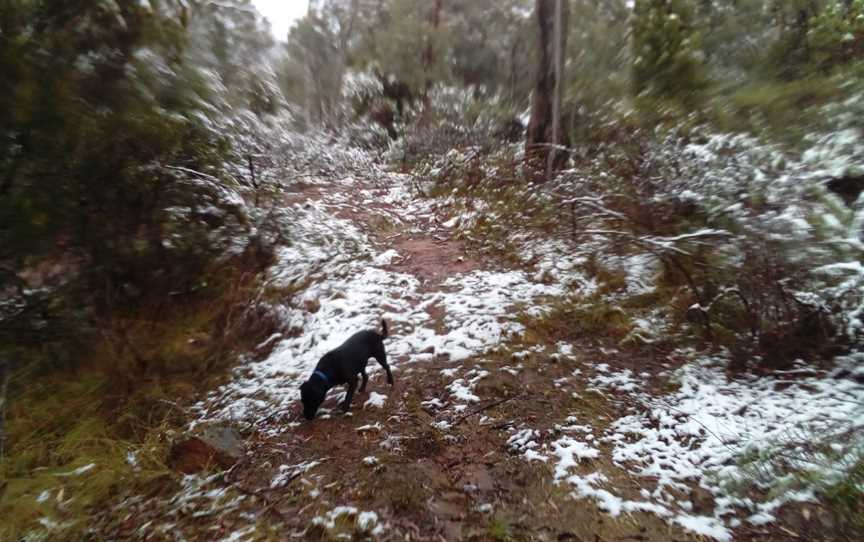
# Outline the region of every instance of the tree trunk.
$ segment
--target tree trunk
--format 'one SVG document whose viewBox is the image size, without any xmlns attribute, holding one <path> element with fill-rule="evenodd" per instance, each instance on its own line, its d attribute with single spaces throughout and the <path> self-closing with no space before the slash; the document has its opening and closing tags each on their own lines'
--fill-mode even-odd
<svg viewBox="0 0 864 542">
<path fill-rule="evenodd" d="M 558 87 L 559 73 L 563 71 L 563 52 L 566 48 L 567 32 L 567 24 L 569 13 L 568 2 L 561 0 L 536 0 L 536 15 L 538 24 L 539 48 L 536 82 L 532 97 L 532 109 L 527 132 L 525 153 L 526 161 L 537 169 L 549 172 L 562 168 L 567 155 L 551 152 L 553 145 L 565 145 L 564 131 L 560 129 L 560 103 L 556 99 L 556 91 L 561 91 Z M 558 23 L 560 31 L 555 31 Z"/>
<path fill-rule="evenodd" d="M 517 68 L 517 56 L 521 43 L 521 41 L 517 35 L 512 44 L 510 49 L 509 60 L 509 78 L 508 78 L 510 102 L 512 104 L 516 104 L 516 89 L 518 77 Z"/>
<path fill-rule="evenodd" d="M 556 0 L 555 13 L 554 36 L 554 75 L 555 81 L 552 105 L 552 136 L 551 141 L 553 145 L 550 149 L 549 155 L 547 158 L 547 167 L 546 172 L 547 178 L 551 178 L 558 154 L 556 146 L 564 142 L 561 136 L 561 101 L 563 73 L 563 30 L 562 26 L 563 16 L 563 8 L 564 0 Z"/>
<path fill-rule="evenodd" d="M 432 9 L 429 22 L 431 29 L 423 54 L 424 78 L 420 91 L 422 92 L 423 111 L 419 120 L 419 124 L 424 127 L 430 125 L 432 116 L 431 105 L 429 94 L 433 83 L 431 73 L 436 62 L 435 42 L 441 21 L 442 0 L 433 0 Z"/>
<path fill-rule="evenodd" d="M 347 71 L 349 66 L 352 62 L 350 51 L 350 40 L 354 34 L 354 30 L 357 20 L 359 7 L 358 0 L 351 0 L 348 9 L 347 21 L 340 20 L 339 36 L 339 60 L 340 64 L 337 79 L 339 92 L 341 93 Z"/>
</svg>

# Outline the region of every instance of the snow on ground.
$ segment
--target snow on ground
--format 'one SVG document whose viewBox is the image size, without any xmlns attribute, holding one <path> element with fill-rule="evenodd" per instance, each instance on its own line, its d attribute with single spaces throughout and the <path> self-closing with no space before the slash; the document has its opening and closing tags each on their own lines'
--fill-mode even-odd
<svg viewBox="0 0 864 542">
<path fill-rule="evenodd" d="M 177 528 L 184 518 L 204 514 L 217 516 L 240 510 L 249 498 L 246 494 L 240 494 L 231 487 L 224 484 L 224 473 L 188 475 L 182 478 L 178 491 L 169 498 L 161 499 L 155 504 L 143 495 L 132 496 L 124 499 L 110 511 L 114 515 L 127 517 L 136 511 L 148 514 L 156 506 L 161 512 L 160 519 L 145 522 L 135 531 L 133 537 L 142 540 L 148 539 L 169 540 L 184 540 L 182 529 Z M 240 529 L 222 540 L 252 540 L 255 524 Z M 220 539 L 214 532 L 212 540 Z"/>
<path fill-rule="evenodd" d="M 350 506 L 338 506 L 333 509 L 323 516 L 319 516 L 312 519 L 312 524 L 320 526 L 328 531 L 336 531 L 341 525 L 345 527 L 354 527 L 357 531 L 371 535 L 378 538 L 386 532 L 386 526 L 380 523 L 378 515 L 374 512 L 368 511 L 359 511 L 356 507 Z M 336 534 L 337 539 L 342 537 Z"/>
<path fill-rule="evenodd" d="M 673 375 L 679 390 L 658 398 L 644 391 L 645 374 L 587 360 L 583 369 L 589 389 L 621 405 L 616 419 L 595 428 L 579 423 L 578 412 L 548 438 L 529 426 L 511 430 L 508 448 L 528 461 L 545 461 L 554 468 L 556 482 L 570 486 L 574 498 L 591 499 L 612 516 L 638 511 L 652 513 L 697 534 L 722 541 L 731 539 L 731 530 L 742 523 L 761 524 L 772 521 L 777 508 L 787 501 L 812 499 L 813 486 L 774 469 L 776 454 L 785 453 L 787 466 L 827 484 L 864 455 L 864 387 L 849 379 L 832 379 L 825 375 L 729 379 L 722 359 L 698 359 Z M 265 424 L 272 415 L 296 418 L 299 385 L 311 372 L 320 357 L 359 329 L 379 328 L 381 316 L 390 322 L 391 337 L 385 342 L 396 380 L 411 364 L 437 360 L 456 362 L 481 354 L 524 330 L 515 317 L 520 311 L 538 315 L 568 287 L 587 296 L 598 286 L 579 273 L 583 257 L 545 239 L 516 242 L 521 259 L 534 265 L 533 272 L 480 270 L 451 276 L 439 285 L 422 285 L 416 277 L 387 269 L 400 255 L 389 247 L 378 247 L 353 221 L 336 216 L 337 212 L 379 212 L 404 232 L 428 233 L 426 224 L 435 219 L 433 203 L 412 198 L 409 176 L 378 173 L 377 194 L 353 177 L 348 177 L 320 198 L 292 205 L 282 217 L 291 238 L 272 271 L 272 285 L 297 289 L 296 297 L 283 300 L 284 332 L 267 340 L 277 344 L 267 359 L 239 367 L 233 380 L 197 406 L 200 419 L 227 419 L 257 424 L 264 431 L 287 431 L 295 424 Z M 432 397 L 422 404 L 437 413 L 433 426 L 447 432 L 455 415 L 481 400 L 473 386 L 489 373 L 455 366 L 440 372 L 448 380 L 445 397 Z M 656 268 L 650 258 L 637 256 L 618 263 L 626 269 L 629 294 L 648 293 Z M 356 509 L 337 509 L 319 520 L 326 529 L 345 516 L 365 530 L 376 523 Z M 642 486 L 636 495 L 624 495 L 609 472 L 600 472 L 600 463 L 614 464 Z M 481 205 L 444 223 L 465 231 L 484 210 Z M 523 357 L 551 354 L 530 349 L 512 354 L 515 365 L 497 368 L 518 375 Z M 647 338 L 662 324 L 649 319 L 636 322 L 636 331 Z M 713 508 L 696 504 L 695 487 L 715 498 Z M 553 357 L 573 358 L 574 347 L 559 343 Z M 372 362 L 370 388 L 381 386 L 380 369 Z M 380 444 L 385 448 L 399 447 L 399 437 L 390 436 Z M 385 396 L 372 392 L 365 405 L 377 406 Z M 432 307 L 445 312 L 439 327 L 431 316 Z M 835 444 L 824 449 L 813 445 L 835 435 Z M 567 379 L 560 379 L 559 390 L 571 393 Z M 379 424 L 361 427 L 357 431 L 381 431 Z M 297 469 L 288 468 L 279 475 L 291 477 Z M 748 485 L 762 492 L 741 492 Z M 376 202 L 390 207 L 375 211 Z"/>
<path fill-rule="evenodd" d="M 239 367 L 232 382 L 220 388 L 195 407 L 199 420 L 226 419 L 261 425 L 271 431 L 290 430 L 292 424 L 265 424 L 266 420 L 275 416 L 291 417 L 298 410 L 299 386 L 310 374 L 321 357 L 356 332 L 365 329 L 379 329 L 382 316 L 389 322 L 392 336 L 385 341 L 389 361 L 394 367 L 394 377 L 399 380 L 399 365 L 440 359 L 459 361 L 497 346 L 502 340 L 523 330 L 516 320 L 519 306 L 531 306 L 540 311 L 544 301 L 562 295 L 561 285 L 536 283 L 525 272 L 480 270 L 448 277 L 437 289 L 422 286 L 415 276 L 386 269 L 399 253 L 387 247 L 379 247 L 351 220 L 337 216 L 337 212 L 354 211 L 361 215 L 378 211 L 363 204 L 379 200 L 392 206 L 379 211 L 390 220 L 405 224 L 405 231 L 422 233 L 427 229 L 416 221 L 433 216 L 430 201 L 413 199 L 407 176 L 388 174 L 373 187 L 364 187 L 351 176 L 329 188 L 321 199 L 294 203 L 282 216 L 289 244 L 281 249 L 269 280 L 273 287 L 299 290 L 279 307 L 286 331 L 267 340 L 276 344 L 268 359 Z M 457 399 L 470 401 L 470 388 L 480 375 L 469 375 L 473 383 L 454 382 L 452 391 Z M 435 321 L 429 312 L 433 306 L 443 308 L 443 334 L 435 330 Z M 380 385 L 379 368 L 373 360 L 369 366 L 371 390 Z M 375 191 L 387 190 L 384 197 L 370 195 Z"/>
<path fill-rule="evenodd" d="M 860 455 L 864 441 L 860 436 L 864 425 L 864 387 L 850 380 L 837 380 L 819 376 L 791 379 L 770 377 L 730 380 L 723 371 L 723 360 L 707 360 L 683 367 L 676 376 L 680 386 L 679 391 L 661 400 L 649 400 L 647 413 L 623 417 L 615 422 L 605 440 L 613 445 L 612 456 L 616 464 L 627 465 L 632 472 L 655 481 L 652 500 L 673 506 L 686 491 L 685 481 L 694 481 L 718 498 L 714 515 L 719 523 L 737 508 L 753 514 L 760 513 L 763 519 L 785 501 L 808 499 L 809 491 L 792 492 L 792 480 L 777 480 L 783 474 L 773 471 L 769 463 L 756 459 L 779 452 L 791 454 L 784 459 L 796 470 L 814 475 L 824 483 L 839 479 Z M 789 484 L 788 491 L 763 502 L 735 496 L 730 490 L 748 483 L 766 489 L 785 483 Z M 838 445 L 826 450 L 808 449 L 809 444 L 823 441 L 827 438 Z"/>
<path fill-rule="evenodd" d="M 534 455 L 540 446 L 536 440 L 540 438 L 540 433 L 536 430 L 528 428 L 515 431 L 507 441 L 507 445 L 512 452 L 524 454 L 527 457 L 537 458 Z"/>
<path fill-rule="evenodd" d="M 279 473 L 274 478 L 271 483 L 271 489 L 277 489 L 286 485 L 295 478 L 311 470 L 323 461 L 314 460 L 294 465 L 281 465 L 279 468 Z"/>
<path fill-rule="evenodd" d="M 630 369 L 618 369 L 612 370 L 608 364 L 602 363 L 594 364 L 593 368 L 597 373 L 589 379 L 590 387 L 586 388 L 588 391 L 597 390 L 611 390 L 626 393 L 630 393 L 639 389 L 638 381 L 634 378 L 633 373 Z"/>
<path fill-rule="evenodd" d="M 375 408 L 382 409 L 386 401 L 388 396 L 374 392 L 370 392 L 369 396 L 367 400 L 364 404 L 364 408 Z"/>
<path fill-rule="evenodd" d="M 573 487 L 573 497 L 592 499 L 612 515 L 641 510 L 652 513 L 700 535 L 720 540 L 730 540 L 732 529 L 744 522 L 757 526 L 774 520 L 775 510 L 785 502 L 812 499 L 817 483 L 824 487 L 842 478 L 864 455 L 864 387 L 849 378 L 835 379 L 823 374 L 730 379 L 724 371 L 726 360 L 687 355 L 693 361 L 674 375 L 679 391 L 658 398 L 648 394 L 643 383 L 651 376 L 636 369 L 614 368 L 597 360 L 585 360 L 586 390 L 600 395 L 616 407 L 615 418 L 605 430 L 583 435 L 577 428 L 559 427 L 546 436 L 527 426 L 512 430 L 507 447 L 526 459 L 553 462 L 558 482 Z M 591 257 L 594 264 L 618 275 L 623 286 L 603 297 L 613 308 L 618 300 L 653 293 L 661 267 L 658 258 L 648 253 L 613 254 L 606 241 L 587 240 L 577 247 L 563 239 L 540 238 L 530 231 L 507 233 L 523 264 L 534 267 L 533 281 L 567 284 L 571 293 L 585 297 L 601 292 L 596 281 L 581 273 Z M 852 162 L 836 162 L 835 156 L 862 156 L 860 132 L 849 130 L 818 142 L 822 150 L 805 155 L 805 162 L 831 163 L 817 177 L 848 175 Z M 628 340 L 647 345 L 674 332 L 662 306 L 633 314 Z M 454 195 L 443 201 L 458 213 L 447 222 L 467 236 L 481 218 L 494 224 L 497 216 L 493 206 L 471 199 L 467 207 Z M 739 212 L 740 179 L 734 175 L 721 187 L 710 174 L 711 188 L 700 187 L 688 176 L 687 185 L 700 188 L 700 194 L 674 186 L 668 190 L 683 199 L 711 196 L 718 202 L 735 203 L 724 212 Z M 787 203 L 776 219 L 777 240 L 786 242 L 791 236 L 813 242 L 809 214 Z M 770 181 L 757 161 L 752 169 L 756 178 L 779 204 L 788 190 L 803 189 L 798 177 L 786 175 Z M 624 493 L 607 474 L 599 471 L 585 475 L 585 470 L 611 462 L 643 485 L 637 497 Z M 836 289 L 853 297 L 861 284 L 856 261 L 817 269 L 822 274 L 841 269 L 854 276 Z M 711 163 L 731 141 L 715 138 L 709 144 L 688 147 L 702 162 Z M 850 246 L 860 246 L 861 220 L 857 220 L 847 241 Z M 828 228 L 842 226 L 832 213 L 816 213 Z M 551 383 L 563 393 L 571 392 L 570 378 L 560 378 Z M 861 359 L 849 363 L 847 374 L 862 375 Z M 853 308 L 849 325 L 860 326 L 861 307 Z M 763 162 L 775 164 L 781 155 L 769 148 Z M 713 504 L 696 503 L 700 491 L 713 497 Z M 570 357 L 566 347 L 552 357 Z M 742 148 L 752 146 L 749 140 L 734 144 Z M 711 190 L 723 188 L 731 191 L 717 195 Z M 848 328 L 849 336 L 855 335 L 859 327 Z M 545 197 L 543 191 L 536 191 L 530 197 Z M 758 219 L 768 223 L 772 219 L 767 215 Z M 853 153 L 844 147 L 858 145 Z M 809 206 L 812 198 L 801 199 Z M 597 420 L 604 427 L 609 420 Z"/>
<path fill-rule="evenodd" d="M 480 401 L 479 397 L 473 393 L 473 389 L 477 382 L 489 375 L 488 371 L 473 369 L 465 373 L 464 377 L 453 380 L 447 388 L 453 401 L 458 401 L 464 404 L 454 407 L 457 412 L 468 408 L 464 403 L 476 403 Z"/>
<path fill-rule="evenodd" d="M 595 375 L 588 380 L 594 388 L 628 392 L 627 400 L 639 406 L 616 420 L 595 440 L 587 426 L 574 425 L 556 428 L 556 433 L 589 433 L 560 436 L 542 448 L 530 446 L 531 459 L 555 459 L 555 480 L 572 485 L 574 497 L 591 499 L 614 517 L 622 512 L 643 511 L 654 513 L 698 534 L 723 541 L 732 539 L 731 529 L 745 522 L 758 525 L 774 521 L 773 512 L 787 502 L 812 500 L 814 487 L 804 480 L 816 480 L 824 486 L 841 479 L 864 455 L 864 386 L 849 379 L 835 379 L 823 374 L 730 379 L 724 371 L 726 359 L 704 358 L 681 368 L 673 377 L 680 389 L 661 398 L 640 392 L 631 371 L 625 369 L 614 373 L 605 363 L 594 364 Z M 587 475 L 571 474 L 576 467 L 593 465 L 591 460 L 605 457 L 640 481 L 641 499 L 628 501 L 600 471 Z M 693 513 L 693 487 L 709 492 L 715 500 L 714 510 Z M 540 435 L 526 428 L 511 438 L 512 445 Z M 782 457 L 784 471 L 778 470 L 776 458 Z M 850 365 L 863 361 L 857 358 L 846 360 Z"/>
</svg>

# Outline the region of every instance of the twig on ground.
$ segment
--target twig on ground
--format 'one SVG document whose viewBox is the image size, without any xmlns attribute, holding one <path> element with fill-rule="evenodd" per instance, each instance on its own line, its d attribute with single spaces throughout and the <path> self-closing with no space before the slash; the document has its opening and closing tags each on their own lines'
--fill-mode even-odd
<svg viewBox="0 0 864 542">
<path fill-rule="evenodd" d="M 262 500 L 266 505 L 259 513 L 263 515 L 264 513 L 271 512 L 284 522 L 288 521 L 281 512 L 275 508 L 276 503 L 263 493 L 267 489 L 258 491 L 247 488 L 235 481 L 230 479 L 230 475 L 236 466 L 241 463 L 237 463 L 222 474 L 222 479 L 228 484 L 242 493 Z M 301 475 L 302 475 L 302 470 L 287 480 L 285 484 L 286 485 Z"/>
<path fill-rule="evenodd" d="M 484 406 L 476 408 L 470 412 L 462 416 L 456 420 L 453 424 L 453 426 L 457 426 L 463 422 L 468 418 L 506 402 L 516 398 L 521 397 L 521 394 L 517 394 L 494 401 Z"/>
<path fill-rule="evenodd" d="M 800 537 L 799 535 L 788 529 L 782 526 L 777 527 L 787 535 L 795 539 L 799 539 Z"/>
<path fill-rule="evenodd" d="M 515 421 L 509 420 L 511 421 L 506 421 L 498 423 L 494 425 L 488 426 L 492 429 L 500 430 L 501 429 L 507 428 L 507 427 L 515 425 Z"/>
</svg>

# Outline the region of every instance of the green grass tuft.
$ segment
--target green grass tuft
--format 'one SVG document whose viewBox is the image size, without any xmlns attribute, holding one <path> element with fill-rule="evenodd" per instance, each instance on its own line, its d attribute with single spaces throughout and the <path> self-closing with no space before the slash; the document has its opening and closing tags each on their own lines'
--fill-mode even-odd
<svg viewBox="0 0 864 542">
<path fill-rule="evenodd" d="M 511 532 L 511 528 L 509 522 L 502 518 L 496 517 L 491 520 L 487 530 L 488 536 L 494 540 L 502 542 L 509 542 L 513 540 Z"/>
</svg>

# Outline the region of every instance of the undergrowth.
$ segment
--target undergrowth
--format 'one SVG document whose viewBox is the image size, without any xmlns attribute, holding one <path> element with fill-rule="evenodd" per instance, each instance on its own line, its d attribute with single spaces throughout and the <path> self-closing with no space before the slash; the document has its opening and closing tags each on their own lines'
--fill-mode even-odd
<svg viewBox="0 0 864 542">
<path fill-rule="evenodd" d="M 848 152 L 835 140 L 822 140 L 802 158 L 745 136 L 714 135 L 704 130 L 651 134 L 637 130 L 626 144 L 598 148 L 596 155 L 575 159 L 572 168 L 544 183 L 531 183 L 509 148 L 480 159 L 476 148 L 454 151 L 419 170 L 436 181 L 435 190 L 454 213 L 453 221 L 460 235 L 506 261 L 530 267 L 525 248 L 553 237 L 560 257 L 581 257 L 584 278 L 596 282 L 596 289 L 583 290 L 572 308 L 554 316 L 574 322 L 573 328 L 596 332 L 596 315 L 585 314 L 585 308 L 610 315 L 607 304 L 641 325 L 629 338 L 641 343 L 657 340 L 643 324 L 660 322 L 664 332 L 675 330 L 679 342 L 699 342 L 732 352 L 734 365 L 740 369 L 777 370 L 800 358 L 822 362 L 845 351 L 859 339 L 861 296 L 852 292 L 862 277 L 854 263 L 862 248 L 854 236 L 861 212 L 845 207 L 839 197 L 827 190 L 817 171 L 818 159 L 830 164 L 835 152 Z M 647 257 L 657 269 L 653 277 L 632 275 Z M 623 339 L 620 328 L 610 333 Z"/>
<path fill-rule="evenodd" d="M 853 532 L 864 533 L 864 453 L 842 479 L 828 485 L 822 489 L 822 494 L 842 523 L 848 524 Z"/>
<path fill-rule="evenodd" d="M 585 299 L 564 299 L 554 304 L 548 312 L 539 317 L 522 317 L 521 322 L 526 328 L 526 340 L 552 344 L 562 341 L 574 341 L 580 339 L 604 339 L 623 340 L 632 330 L 631 320 L 626 311 L 596 295 Z"/>
<path fill-rule="evenodd" d="M 775 443 L 767 448 L 744 449 L 736 460 L 743 474 L 733 478 L 722 478 L 721 483 L 732 493 L 746 498 L 754 493 L 768 493 L 771 498 L 778 498 L 788 494 L 813 495 L 823 502 L 831 518 L 816 518 L 816 522 L 827 523 L 837 530 L 839 536 L 828 538 L 832 540 L 857 540 L 864 531 L 864 451 L 850 439 L 852 435 L 844 433 L 836 435 L 790 434 L 789 440 Z"/>
<path fill-rule="evenodd" d="M 284 297 L 291 292 L 274 293 L 260 287 L 260 275 L 240 261 L 212 273 L 205 288 L 181 296 L 153 295 L 153 303 L 98 316 L 90 340 L 59 366 L 44 358 L 42 349 L 18 350 L 33 357 L 11 378 L 6 427 L 9 446 L 0 464 L 0 518 L 0 539 L 7 540 L 65 537 L 83 539 L 91 526 L 86 519 L 116 500 L 133 493 L 154 494 L 176 487 L 179 477 L 166 466 L 172 438 L 188 424 L 187 405 L 223 380 L 242 354 L 248 352 L 277 329 L 278 321 L 269 306 L 273 295 Z"/>
<path fill-rule="evenodd" d="M 488 536 L 493 540 L 501 542 L 510 542 L 514 540 L 513 536 L 511 534 L 511 527 L 509 522 L 505 518 L 499 517 L 494 517 L 490 522 L 487 531 Z"/>
</svg>

